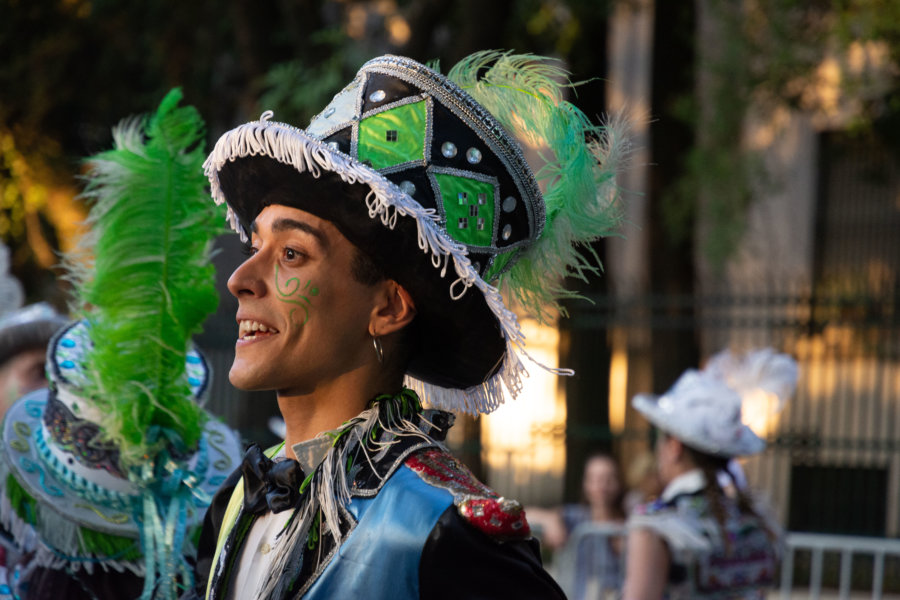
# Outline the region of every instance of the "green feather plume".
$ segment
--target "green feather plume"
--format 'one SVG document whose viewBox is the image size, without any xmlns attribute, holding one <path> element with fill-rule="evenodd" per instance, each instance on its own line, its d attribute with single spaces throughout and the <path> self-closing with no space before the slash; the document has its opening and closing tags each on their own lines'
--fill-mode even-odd
<svg viewBox="0 0 900 600">
<path fill-rule="evenodd" d="M 562 287 L 562 275 L 586 281 L 587 275 L 602 269 L 599 259 L 589 244 L 598 238 L 616 234 L 623 217 L 615 176 L 629 153 L 625 122 L 621 119 L 597 126 L 579 109 L 564 99 L 565 90 L 572 87 L 566 71 L 544 57 L 495 51 L 483 51 L 468 56 L 452 68 L 447 76 L 481 104 L 508 130 L 523 143 L 538 149 L 545 164 L 535 175 L 544 190 L 547 217 L 542 235 L 499 280 L 499 286 L 539 320 L 546 321 L 551 315 L 547 308 L 566 314 L 559 301 L 579 295 Z"/>
<path fill-rule="evenodd" d="M 204 158 L 204 123 L 193 106 L 178 107 L 183 93 L 176 88 L 168 93 L 154 115 L 123 120 L 113 131 L 115 149 L 90 157 L 85 197 L 93 201 L 88 221 L 91 233 L 81 242 L 81 252 L 90 259 L 77 264 L 70 276 L 76 286 L 81 316 L 88 321 L 93 346 L 87 357 L 85 395 L 100 409 L 105 437 L 119 445 L 122 467 L 134 467 L 168 446 L 180 453 L 196 448 L 206 415 L 192 398 L 185 371 L 185 358 L 191 335 L 199 331 L 206 316 L 216 309 L 215 271 L 208 254 L 222 216 L 208 199 L 202 165 Z"/>
</svg>

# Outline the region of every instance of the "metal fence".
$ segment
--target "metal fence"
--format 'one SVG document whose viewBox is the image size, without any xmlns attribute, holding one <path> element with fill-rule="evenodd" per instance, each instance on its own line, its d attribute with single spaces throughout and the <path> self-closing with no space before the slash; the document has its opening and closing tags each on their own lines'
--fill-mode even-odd
<svg viewBox="0 0 900 600">
<path fill-rule="evenodd" d="M 649 340 L 643 347 L 652 346 L 657 338 L 690 340 L 699 355 L 690 359 L 701 362 L 719 349 L 772 346 L 795 357 L 801 369 L 797 392 L 780 411 L 774 405 L 757 415 L 747 415 L 768 442 L 767 451 L 742 463 L 751 485 L 767 496 L 787 529 L 834 534 L 889 536 L 900 535 L 900 287 L 875 294 L 844 291 L 779 293 L 761 288 L 700 296 L 647 296 L 626 301 L 608 296 L 591 296 L 592 305 L 573 314 L 566 327 L 577 335 L 598 338 L 606 345 L 613 331 L 627 339 L 638 336 Z M 620 450 L 624 444 L 648 446 L 648 436 L 642 420 L 633 414 L 624 431 L 613 432 L 609 426 L 588 426 L 570 417 L 564 429 L 535 430 L 532 435 L 543 443 L 564 444 L 577 437 L 587 445 L 611 445 Z M 502 491 L 525 499 L 540 498 L 547 484 L 546 478 L 511 471 L 500 481 L 490 481 Z M 629 380 L 629 397 L 636 392 L 662 392 L 675 381 Z M 606 390 L 592 390 L 592 394 L 567 399 L 570 407 L 577 402 L 597 403 L 606 397 Z M 651 358 L 637 351 L 632 360 L 646 360 L 653 367 Z M 610 369 L 609 357 L 595 369 Z M 672 354 L 683 350 L 672 346 Z"/>
<path fill-rule="evenodd" d="M 848 600 L 900 598 L 900 585 L 898 569 L 900 562 L 900 541 L 877 538 L 789 532 L 784 537 L 784 548 L 777 587 L 773 586 L 766 596 L 773 599 L 787 600 L 804 598 L 810 600 L 831 599 Z M 621 557 L 613 556 L 614 565 L 607 565 L 586 561 L 583 552 L 598 547 L 612 548 L 615 541 L 623 548 L 626 541 L 624 527 L 610 524 L 584 524 L 575 529 L 565 545 L 553 558 L 551 572 L 563 589 L 572 600 L 592 598 L 620 598 L 621 585 L 611 585 L 609 577 L 604 576 L 611 568 L 618 572 L 618 581 L 623 583 L 626 566 Z M 584 570 L 580 575 L 577 568 Z"/>
</svg>

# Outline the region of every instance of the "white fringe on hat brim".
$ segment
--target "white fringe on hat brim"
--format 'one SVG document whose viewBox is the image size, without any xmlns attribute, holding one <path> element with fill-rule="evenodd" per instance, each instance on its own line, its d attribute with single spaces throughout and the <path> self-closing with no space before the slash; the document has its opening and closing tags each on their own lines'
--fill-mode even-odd
<svg viewBox="0 0 900 600">
<path fill-rule="evenodd" d="M 10 535 L 22 553 L 35 552 L 29 564 L 29 568 L 40 567 L 57 570 L 70 571 L 83 570 L 91 575 L 96 570 L 124 572 L 129 571 L 139 577 L 143 577 L 145 572 L 143 561 L 118 560 L 100 556 L 86 555 L 80 527 L 77 523 L 59 513 L 50 506 L 37 500 L 36 526 L 32 526 L 16 514 L 6 493 L 0 493 L 0 524 Z M 4 479 L 8 472 L 4 467 Z"/>
<path fill-rule="evenodd" d="M 226 162 L 252 156 L 265 156 L 318 178 L 323 170 L 337 174 L 348 184 L 363 183 L 371 188 L 366 200 L 370 218 L 379 218 L 386 227 L 394 229 L 399 216 L 412 216 L 417 222 L 419 248 L 431 253 L 432 263 L 445 277 L 451 257 L 457 278 L 447 289 L 452 299 L 459 299 L 471 286 L 481 292 L 499 324 L 508 348 L 499 372 L 483 383 L 466 389 L 444 388 L 406 376 L 404 384 L 415 391 L 427 404 L 435 408 L 468 413 L 473 415 L 490 413 L 504 402 L 503 386 L 514 400 L 522 389 L 522 376 L 528 373 L 519 357 L 520 353 L 539 366 L 557 374 L 570 374 L 569 370 L 548 368 L 535 361 L 525 352 L 525 339 L 515 314 L 506 307 L 499 291 L 481 278 L 472 266 L 464 246 L 453 240 L 438 226 L 438 216 L 434 209 L 426 209 L 373 169 L 327 146 L 296 127 L 268 120 L 273 114 L 268 110 L 260 119 L 235 128 L 221 136 L 204 164 L 205 172 L 210 181 L 212 197 L 217 204 L 227 203 L 218 178 L 219 172 Z M 227 220 L 243 241 L 248 241 L 235 212 L 228 205 Z"/>
</svg>

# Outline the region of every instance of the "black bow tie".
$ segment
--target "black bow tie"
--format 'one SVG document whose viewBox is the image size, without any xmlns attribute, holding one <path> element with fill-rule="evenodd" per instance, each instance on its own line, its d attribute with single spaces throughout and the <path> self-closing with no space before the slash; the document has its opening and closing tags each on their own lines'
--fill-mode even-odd
<svg viewBox="0 0 900 600">
<path fill-rule="evenodd" d="M 300 494 L 299 489 L 305 477 L 304 472 L 297 461 L 289 459 L 273 461 L 266 457 L 258 445 L 252 444 L 247 450 L 241 466 L 244 490 L 244 509 L 253 514 L 263 514 L 268 510 L 277 513 L 297 506 Z"/>
</svg>

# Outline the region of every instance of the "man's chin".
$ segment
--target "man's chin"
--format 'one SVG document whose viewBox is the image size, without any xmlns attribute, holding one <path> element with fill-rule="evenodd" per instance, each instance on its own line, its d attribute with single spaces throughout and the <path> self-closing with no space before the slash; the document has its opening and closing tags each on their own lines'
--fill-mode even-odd
<svg viewBox="0 0 900 600">
<path fill-rule="evenodd" d="M 265 391 L 275 389 L 271 386 L 266 384 L 257 377 L 232 367 L 229 373 L 229 382 L 236 388 L 243 391 Z"/>
</svg>

